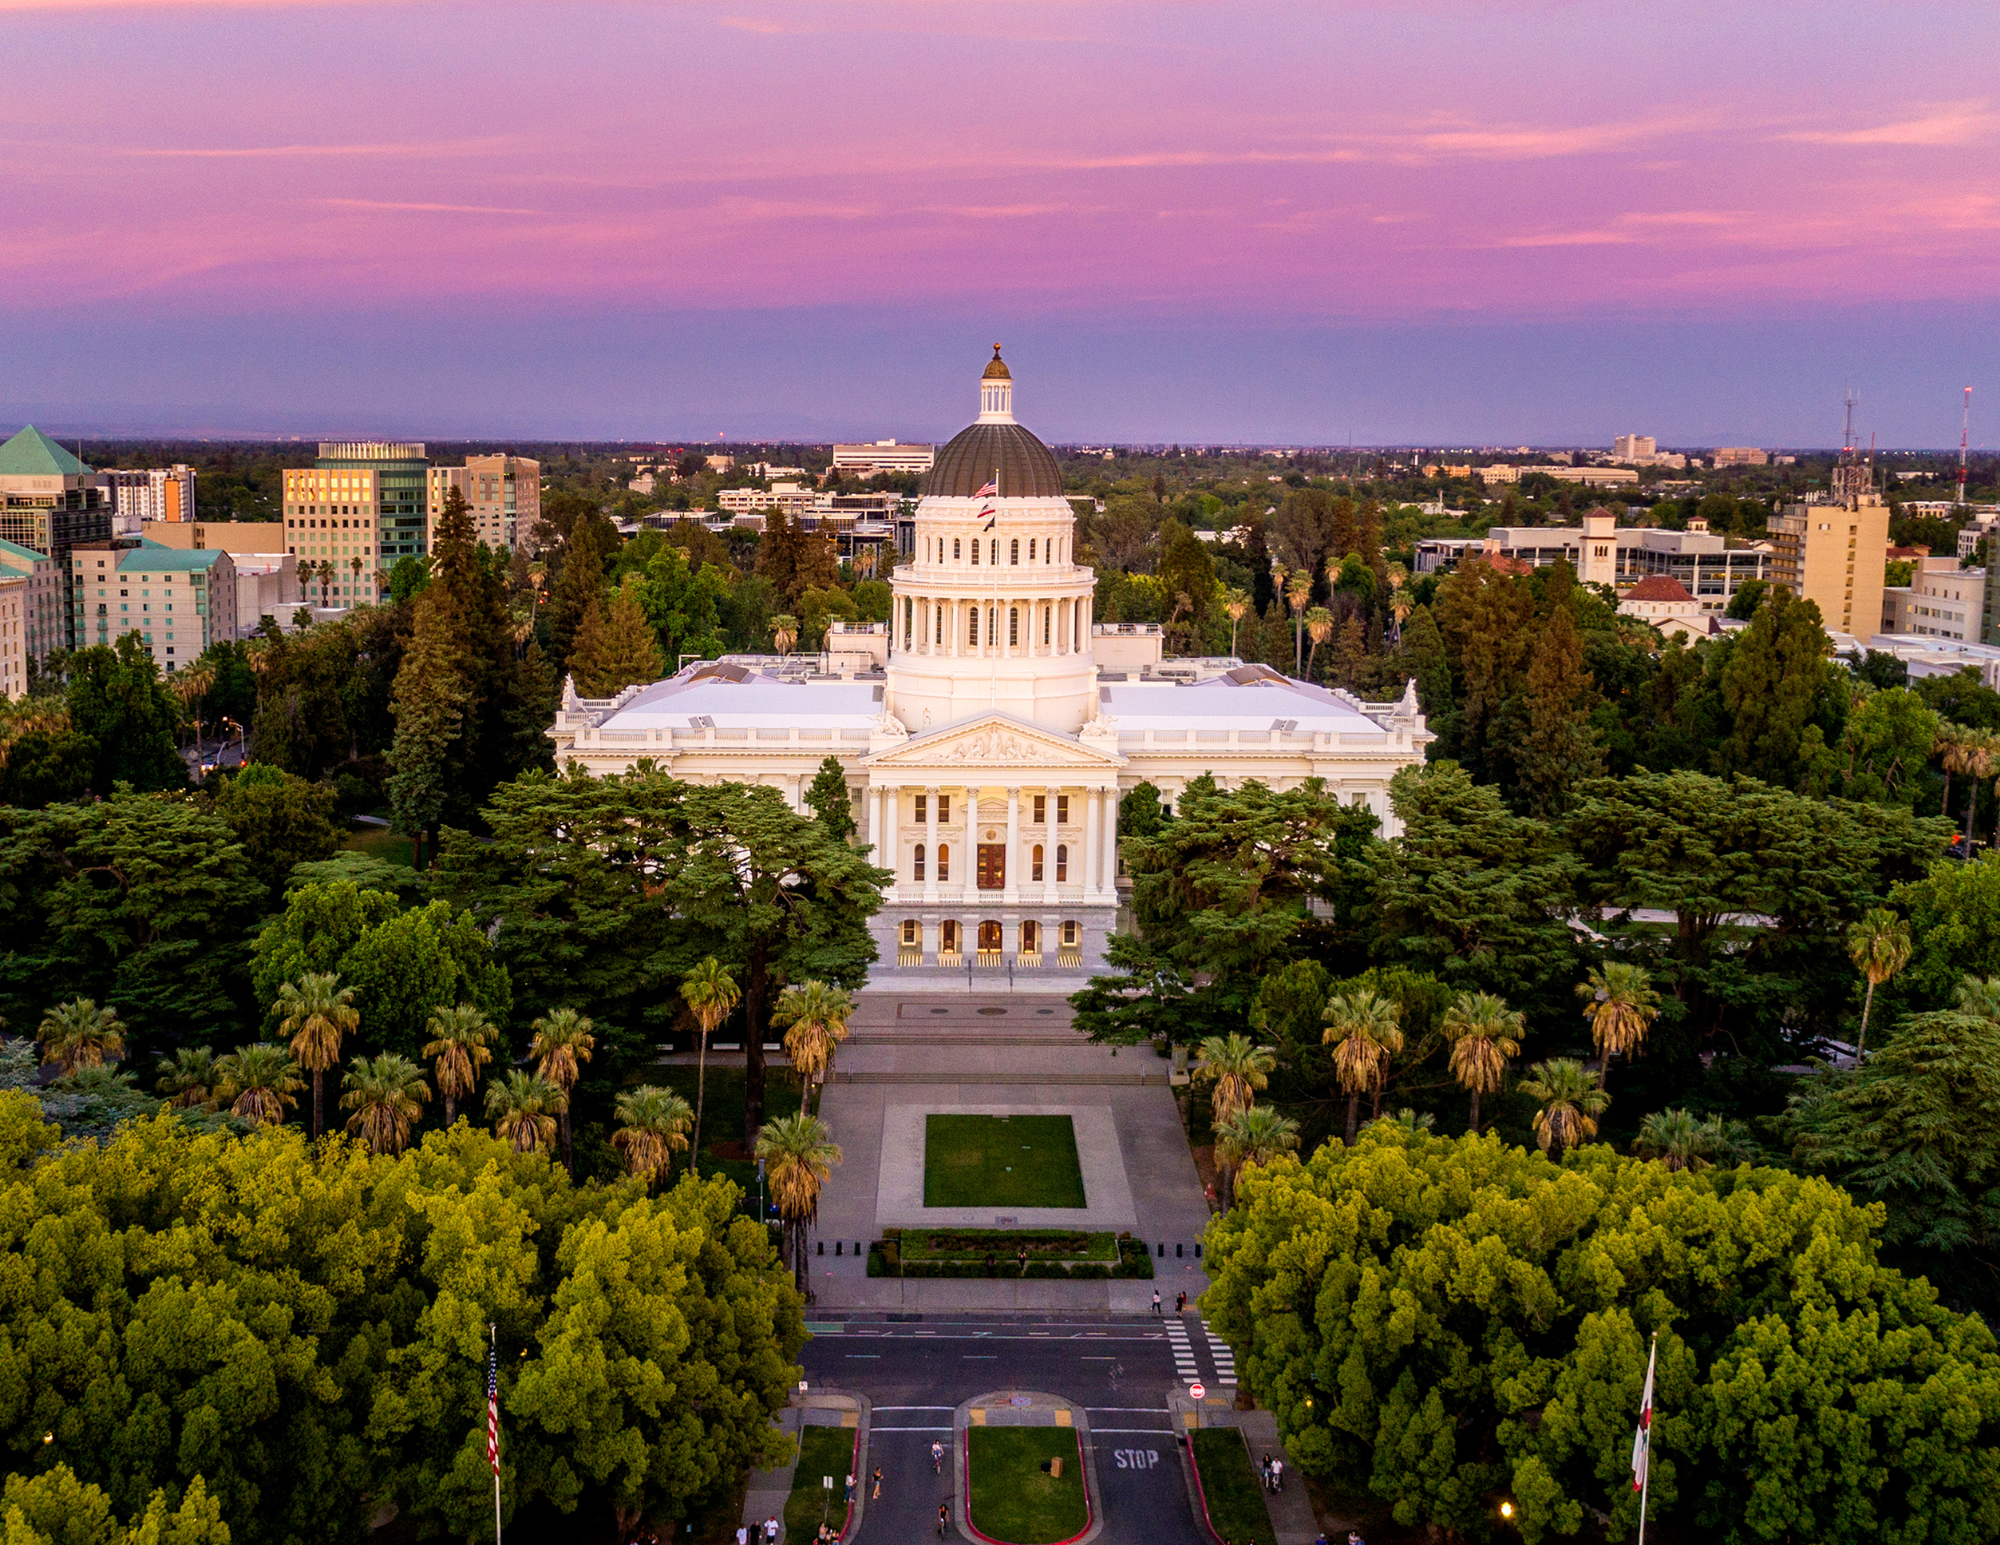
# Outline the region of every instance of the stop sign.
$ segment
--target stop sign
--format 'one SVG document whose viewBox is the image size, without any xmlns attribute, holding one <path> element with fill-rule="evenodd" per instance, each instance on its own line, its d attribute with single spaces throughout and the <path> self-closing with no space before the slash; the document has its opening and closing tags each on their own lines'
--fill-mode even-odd
<svg viewBox="0 0 2000 1545">
<path fill-rule="evenodd" d="M 1205 1386 L 1199 1382 L 1192 1382 L 1189 1387 L 1189 1394 L 1192 1399 L 1199 1401 L 1205 1397 Z"/>
</svg>

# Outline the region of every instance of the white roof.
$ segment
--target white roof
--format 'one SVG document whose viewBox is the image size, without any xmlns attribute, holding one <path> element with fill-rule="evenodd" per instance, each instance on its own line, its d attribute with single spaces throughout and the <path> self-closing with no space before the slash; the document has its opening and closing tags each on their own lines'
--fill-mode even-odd
<svg viewBox="0 0 2000 1545">
<path fill-rule="evenodd" d="M 1243 681 L 1220 675 L 1194 684 L 1148 681 L 1105 684 L 1098 689 L 1103 712 L 1113 718 L 1121 735 L 1149 730 L 1182 733 L 1190 729 L 1269 731 L 1277 720 L 1293 721 L 1289 728 L 1298 733 L 1360 733 L 1384 728 L 1350 702 L 1325 689 L 1260 672 L 1261 679 Z"/>
<path fill-rule="evenodd" d="M 738 681 L 714 674 L 691 679 L 671 678 L 643 690 L 604 721 L 602 728 L 624 730 L 663 728 L 735 728 L 868 729 L 882 713 L 880 682 L 783 680 L 759 674 Z"/>
</svg>

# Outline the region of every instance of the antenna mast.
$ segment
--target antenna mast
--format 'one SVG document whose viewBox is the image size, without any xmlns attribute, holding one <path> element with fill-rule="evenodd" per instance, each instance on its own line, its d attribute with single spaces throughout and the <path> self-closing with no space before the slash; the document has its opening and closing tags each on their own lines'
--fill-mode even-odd
<svg viewBox="0 0 2000 1545">
<path fill-rule="evenodd" d="M 1964 388 L 1964 401 L 1962 419 L 1960 458 L 1957 472 L 1956 503 L 1962 505 L 1966 502 L 1969 429 L 1969 406 L 1973 388 L 1969 385 Z"/>
<path fill-rule="evenodd" d="M 1845 415 L 1842 447 L 1844 456 L 1851 457 L 1855 449 L 1853 430 L 1853 410 L 1861 400 L 1850 384 L 1844 394 L 1844 403 Z"/>
</svg>

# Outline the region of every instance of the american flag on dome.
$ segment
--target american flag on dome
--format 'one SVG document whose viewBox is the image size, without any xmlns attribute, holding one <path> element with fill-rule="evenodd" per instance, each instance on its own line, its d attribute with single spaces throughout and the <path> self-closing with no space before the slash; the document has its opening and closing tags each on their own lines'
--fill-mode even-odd
<svg viewBox="0 0 2000 1545">
<path fill-rule="evenodd" d="M 499 1431 L 497 1393 L 497 1351 L 490 1347 L 487 1385 L 488 1407 L 487 1442 L 487 1455 L 492 1473 L 497 1479 L 500 1475 L 499 1448 Z"/>
</svg>

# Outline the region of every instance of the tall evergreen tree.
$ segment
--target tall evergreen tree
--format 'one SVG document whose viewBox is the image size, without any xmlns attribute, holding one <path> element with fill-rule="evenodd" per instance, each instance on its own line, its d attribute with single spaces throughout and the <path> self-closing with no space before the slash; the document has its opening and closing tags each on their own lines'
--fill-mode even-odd
<svg viewBox="0 0 2000 1545">
<path fill-rule="evenodd" d="M 1419 702 L 1432 729 L 1444 736 L 1448 733 L 1455 711 L 1450 668 L 1442 636 L 1429 606 L 1418 606 L 1411 613 L 1403 628 L 1401 653 L 1405 670 L 1416 680 Z"/>
<path fill-rule="evenodd" d="M 1574 624 L 1571 605 L 1558 605 L 1534 644 L 1525 683 L 1528 732 L 1517 759 L 1522 797 L 1531 812 L 1547 818 L 1563 809 L 1573 780 L 1598 776 L 1605 768 L 1602 742 L 1590 719 L 1599 697 L 1584 661 L 1583 641 Z"/>
<path fill-rule="evenodd" d="M 662 675 L 662 662 L 654 630 L 646 616 L 638 595 L 643 583 L 634 575 L 616 592 L 608 607 L 593 596 L 579 625 L 569 666 L 581 693 L 588 697 L 611 697 L 629 685 L 654 682 Z"/>
<path fill-rule="evenodd" d="M 553 669 L 558 675 L 566 671 L 576 635 L 590 602 L 601 595 L 606 560 L 616 541 L 606 522 L 594 512 L 577 517 L 571 527 L 569 539 L 547 613 L 549 653 Z"/>
<path fill-rule="evenodd" d="M 852 805 L 844 768 L 837 758 L 828 755 L 821 764 L 804 797 L 806 803 L 831 836 L 843 842 L 851 840 L 857 829 L 852 812 Z"/>
<path fill-rule="evenodd" d="M 1452 742 L 1441 749 L 1461 762 L 1477 779 L 1505 782 L 1512 770 L 1514 746 L 1507 709 L 1522 685 L 1533 621 L 1534 592 L 1528 581 L 1481 560 L 1457 568 L 1439 588 L 1436 618 L 1454 666 L 1454 692 L 1458 709 Z"/>
<path fill-rule="evenodd" d="M 1716 753 L 1717 773 L 1744 773 L 1783 788 L 1798 788 L 1827 743 L 1826 729 L 1814 721 L 1828 709 L 1837 692 L 1830 648 L 1817 605 L 1775 588 L 1738 639 L 1721 674 L 1721 698 L 1731 720 L 1731 731 Z"/>
<path fill-rule="evenodd" d="M 397 728 L 389 757 L 394 770 L 387 783 L 395 829 L 420 840 L 437 832 L 446 807 L 454 749 L 463 742 L 471 695 L 444 619 L 426 598 L 419 601 L 416 628 L 397 677 L 392 708 Z"/>
</svg>

